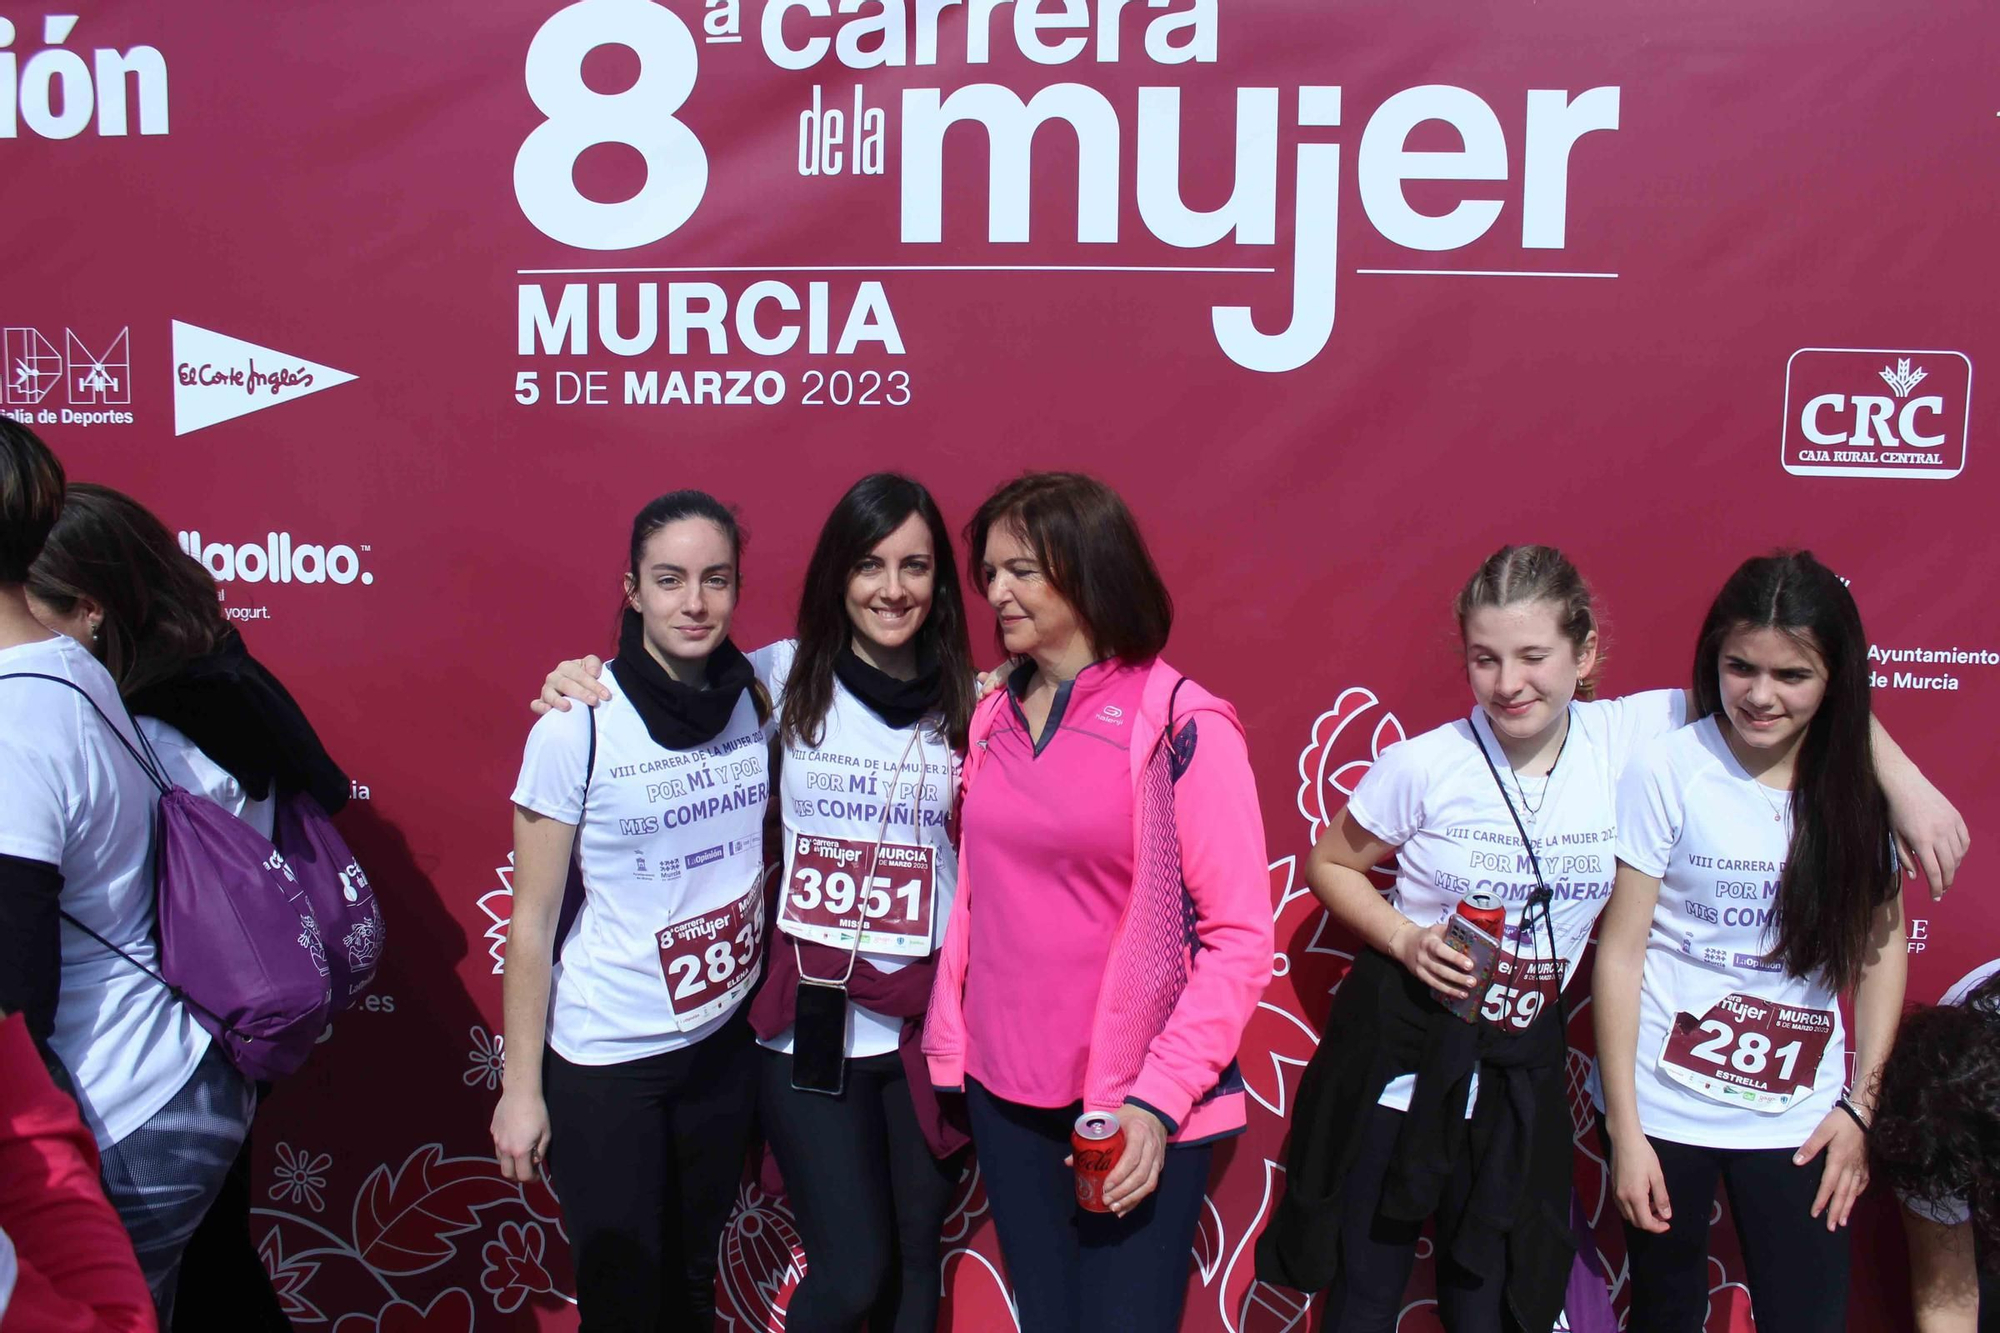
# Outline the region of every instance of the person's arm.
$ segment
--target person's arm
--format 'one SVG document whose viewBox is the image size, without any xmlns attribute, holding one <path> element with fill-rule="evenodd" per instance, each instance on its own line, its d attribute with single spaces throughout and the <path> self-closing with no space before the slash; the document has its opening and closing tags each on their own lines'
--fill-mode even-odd
<svg viewBox="0 0 2000 1333">
<path fill-rule="evenodd" d="M 1913 876 L 1921 869 L 1934 900 L 1939 900 L 1950 886 L 1969 848 L 1969 831 L 1960 813 L 1928 780 L 1889 735 L 1878 719 L 1871 717 L 1871 741 L 1876 775 L 1885 795 L 1907 875 Z"/>
<path fill-rule="evenodd" d="M 1917 1333 L 1977 1333 L 1979 1318 L 1979 1286 L 1971 1224 L 1947 1225 L 1906 1208 L 1902 1210 L 1909 1259 L 1912 1307 Z"/>
<path fill-rule="evenodd" d="M 1371 834 L 1344 806 L 1319 839 L 1307 861 L 1306 878 L 1315 895 L 1335 919 L 1375 949 L 1394 958 L 1421 981 L 1440 992 L 1463 998 L 1469 988 L 1474 972 L 1467 957 L 1444 943 L 1445 924 L 1422 927 L 1384 899 L 1366 872 L 1395 854 L 1398 847 Z"/>
<path fill-rule="evenodd" d="M 30 1036 L 45 1053 L 53 1029 L 60 991 L 61 957 L 60 928 L 60 896 L 64 881 L 59 866 L 45 861 L 0 853 L 0 1012 L 20 1013 Z"/>
<path fill-rule="evenodd" d="M 1934 900 L 1942 898 L 1969 850 L 1970 836 L 1962 815 L 1945 796 L 1930 782 L 1884 728 L 1879 719 L 1871 714 L 1870 723 L 1874 772 L 1888 802 L 1893 827 L 1907 877 L 1922 873 Z M 1688 721 L 1696 720 L 1692 692 L 1680 689 L 1682 717 Z"/>
<path fill-rule="evenodd" d="M 1664 1233 L 1670 1228 L 1671 1208 L 1663 1172 L 1640 1123 L 1636 1103 L 1636 1048 L 1645 953 L 1661 881 L 1621 861 L 1618 865 L 1612 896 L 1599 921 L 1592 996 L 1600 1078 L 1605 1100 L 1607 1129 L 1612 1145 L 1615 1197 L 1621 1214 L 1629 1224 L 1649 1232 Z"/>
<path fill-rule="evenodd" d="M 515 861 L 512 910 L 503 980 L 503 1091 L 490 1125 L 496 1153 L 504 1177 L 523 1182 L 534 1180 L 551 1135 L 541 1079 L 552 972 L 554 932 L 560 909 L 576 827 L 516 805 L 514 819 Z"/>
<path fill-rule="evenodd" d="M 0 1314 L 0 1326 L 58 1333 L 157 1333 L 154 1305 L 124 1227 L 103 1194 L 94 1139 L 81 1122 L 76 1107 L 45 1077 L 22 1015 L 0 1020 L 0 1227 L 14 1244 L 17 1267 L 14 1289 Z"/>
<path fill-rule="evenodd" d="M 1907 947 L 1899 893 L 1875 912 L 1869 952 L 1854 994 L 1854 1081 L 1850 1100 L 1871 1123 L 1882 1068 L 1892 1046 L 1900 1019 L 1907 975 Z M 1824 1150 L 1827 1155 L 1811 1214 L 1815 1219 L 1825 1213 L 1828 1231 L 1847 1224 L 1854 1203 L 1865 1189 L 1869 1180 L 1866 1134 L 1845 1109 L 1837 1107 L 1827 1114 L 1793 1160 L 1802 1166 Z"/>
<path fill-rule="evenodd" d="M 1128 1151 L 1105 1182 L 1105 1203 L 1122 1216 L 1155 1188 L 1168 1137 L 1238 1055 L 1243 1033 L 1270 979 L 1273 947 L 1269 868 L 1263 821 L 1244 736 L 1223 714 L 1198 710 L 1181 722 L 1177 737 L 1193 744 L 1174 789 L 1174 808 L 1183 882 L 1194 906 L 1198 942 L 1183 989 L 1161 1030 L 1151 1041 L 1143 1064 L 1118 1115 L 1128 1134 Z"/>
</svg>

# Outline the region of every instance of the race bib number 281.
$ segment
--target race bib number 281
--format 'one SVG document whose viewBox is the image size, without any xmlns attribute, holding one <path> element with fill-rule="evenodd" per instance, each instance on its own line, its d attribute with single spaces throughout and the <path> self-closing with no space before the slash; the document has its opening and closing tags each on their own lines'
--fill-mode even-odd
<svg viewBox="0 0 2000 1333">
<path fill-rule="evenodd" d="M 1835 1025 L 1832 1011 L 1802 1008 L 1733 992 L 1719 1000 L 1698 1018 L 1684 1011 L 1676 1015 L 1659 1059 L 1659 1071 L 1698 1095 L 1717 1102 L 1767 1113 L 1779 1113 L 1810 1092 Z"/>
<path fill-rule="evenodd" d="M 779 929 L 797 938 L 843 948 L 854 945 L 856 931 L 866 926 L 859 946 L 867 952 L 921 958 L 931 953 L 935 883 L 935 849 L 928 845 L 884 842 L 823 836 L 788 830 L 785 883 L 779 909 Z"/>
</svg>

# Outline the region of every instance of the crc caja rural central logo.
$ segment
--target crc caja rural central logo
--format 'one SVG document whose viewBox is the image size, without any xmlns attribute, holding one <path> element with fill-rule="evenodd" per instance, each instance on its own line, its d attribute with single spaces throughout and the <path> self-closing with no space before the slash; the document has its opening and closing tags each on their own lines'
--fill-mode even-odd
<svg viewBox="0 0 2000 1333">
<path fill-rule="evenodd" d="M 1785 469 L 1796 475 L 1946 479 L 1959 475 L 1965 467 L 1972 367 L 1969 358 L 1956 351 L 1808 348 L 1794 352 L 1787 365 L 1785 420 L 1780 456 Z"/>
</svg>

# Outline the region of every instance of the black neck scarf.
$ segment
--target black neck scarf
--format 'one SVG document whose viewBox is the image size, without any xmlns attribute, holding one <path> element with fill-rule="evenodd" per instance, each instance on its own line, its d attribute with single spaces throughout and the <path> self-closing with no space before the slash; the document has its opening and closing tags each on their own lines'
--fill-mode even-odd
<svg viewBox="0 0 2000 1333">
<path fill-rule="evenodd" d="M 898 730 L 910 727 L 939 706 L 942 696 L 942 669 L 935 653 L 920 653 L 916 677 L 904 681 L 883 672 L 861 658 L 850 645 L 835 658 L 834 674 L 846 688 L 890 727 Z"/>
<path fill-rule="evenodd" d="M 748 658 L 726 637 L 706 659 L 706 686 L 698 688 L 678 682 L 646 650 L 640 614 L 629 609 L 623 613 L 618 654 L 611 664 L 618 682 L 644 722 L 651 738 L 665 749 L 689 750 L 711 742 L 728 724 L 742 692 L 754 685 L 754 672 Z"/>
</svg>

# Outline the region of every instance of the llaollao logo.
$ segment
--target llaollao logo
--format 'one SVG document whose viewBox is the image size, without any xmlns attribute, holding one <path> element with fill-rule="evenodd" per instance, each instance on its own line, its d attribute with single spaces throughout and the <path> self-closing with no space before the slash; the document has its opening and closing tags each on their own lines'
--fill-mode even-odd
<svg viewBox="0 0 2000 1333">
<path fill-rule="evenodd" d="M 694 88 L 698 62 L 694 37 L 680 17 L 651 0 L 579 0 L 547 19 L 531 43 L 526 60 L 526 87 L 532 102 L 546 119 L 527 136 L 516 156 L 513 185 L 522 214 L 541 232 L 562 243 L 590 250 L 623 250 L 650 244 L 671 234 L 691 217 L 705 194 L 709 170 L 705 150 L 690 128 L 675 117 Z M 645 185 L 630 199 L 606 204 L 590 199 L 577 189 L 572 172 L 583 151 L 603 143 L 623 144 L 639 152 L 647 164 Z M 585 83 L 582 63 L 591 49 L 618 44 L 637 54 L 640 73 L 629 89 L 601 94 Z"/>
<path fill-rule="evenodd" d="M 259 540 L 236 543 L 208 541 L 199 530 L 178 532 L 177 540 L 181 550 L 201 563 L 218 582 L 372 584 L 375 576 L 362 568 L 360 552 L 371 550 L 368 545 L 324 544 L 297 541 L 289 531 L 269 531 Z"/>
</svg>

